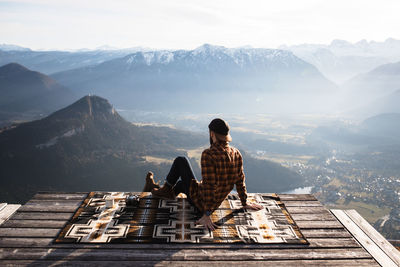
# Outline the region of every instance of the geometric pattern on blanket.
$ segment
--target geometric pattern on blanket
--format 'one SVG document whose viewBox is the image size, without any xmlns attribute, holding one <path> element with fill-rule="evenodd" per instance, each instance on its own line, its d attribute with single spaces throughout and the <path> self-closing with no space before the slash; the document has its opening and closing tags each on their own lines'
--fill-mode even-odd
<svg viewBox="0 0 400 267">
<path fill-rule="evenodd" d="M 131 193 L 119 192 L 90 192 L 70 220 L 56 238 L 55 242 L 60 243 L 252 243 L 269 244 L 273 243 L 308 244 L 301 232 L 284 205 L 275 194 L 248 193 L 248 202 L 261 204 L 265 209 L 258 211 L 244 209 L 237 194 L 229 194 L 217 210 L 212 213 L 211 219 L 218 227 L 213 231 L 206 229 L 201 225 L 196 225 L 195 221 L 201 217 L 189 203 L 183 193 L 174 200 L 164 200 L 152 197 L 151 193 L 142 192 L 138 205 L 134 207 L 126 206 L 125 199 Z M 105 198 L 114 198 L 114 207 L 107 208 L 105 204 Z"/>
</svg>

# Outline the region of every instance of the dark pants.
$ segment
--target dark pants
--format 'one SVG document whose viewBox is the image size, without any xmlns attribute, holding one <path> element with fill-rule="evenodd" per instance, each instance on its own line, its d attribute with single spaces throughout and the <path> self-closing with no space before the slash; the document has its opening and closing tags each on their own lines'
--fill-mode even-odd
<svg viewBox="0 0 400 267">
<path fill-rule="evenodd" d="M 172 165 L 169 173 L 166 178 L 166 181 L 169 185 L 174 186 L 174 191 L 177 196 L 180 192 L 186 194 L 187 199 L 192 206 L 195 206 L 192 201 L 190 197 L 190 191 L 189 193 L 190 185 L 191 181 L 196 179 L 189 161 L 186 157 L 176 157 Z M 178 181 L 179 177 L 181 179 Z"/>
</svg>

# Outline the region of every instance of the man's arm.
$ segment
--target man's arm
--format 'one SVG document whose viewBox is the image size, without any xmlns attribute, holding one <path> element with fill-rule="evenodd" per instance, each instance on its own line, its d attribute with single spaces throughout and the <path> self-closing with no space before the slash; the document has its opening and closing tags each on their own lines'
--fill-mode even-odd
<svg viewBox="0 0 400 267">
<path fill-rule="evenodd" d="M 246 206 L 247 196 L 247 192 L 245 182 L 245 176 L 243 168 L 243 161 L 241 153 L 238 150 L 238 159 L 237 157 L 238 163 L 238 174 L 239 178 L 236 183 L 236 189 L 238 193 L 238 195 L 241 201 L 241 203 L 243 207 Z"/>
<path fill-rule="evenodd" d="M 246 209 L 259 210 L 263 209 L 263 206 L 259 204 L 255 203 L 248 204 L 246 203 L 247 199 L 247 192 L 245 182 L 245 177 L 243 169 L 243 161 L 242 156 L 238 150 L 239 157 L 237 158 L 238 162 L 238 172 L 239 178 L 237 182 L 236 183 L 236 189 L 240 198 L 242 206 Z"/>
<path fill-rule="evenodd" d="M 214 198 L 216 190 L 216 185 L 215 168 L 213 160 L 211 156 L 207 150 L 206 150 L 202 152 L 201 160 L 201 164 L 203 195 L 203 201 L 204 199 L 203 208 L 204 212 L 209 211 L 211 211 L 212 207 L 215 202 Z"/>
</svg>

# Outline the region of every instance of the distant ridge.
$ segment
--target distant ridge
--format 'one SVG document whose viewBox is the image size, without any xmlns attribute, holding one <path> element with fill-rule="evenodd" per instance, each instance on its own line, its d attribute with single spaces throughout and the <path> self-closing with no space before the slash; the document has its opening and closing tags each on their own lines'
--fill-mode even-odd
<svg viewBox="0 0 400 267">
<path fill-rule="evenodd" d="M 388 95 L 379 98 L 367 104 L 349 112 L 350 115 L 355 116 L 366 118 L 372 116 L 373 116 L 384 113 L 400 113 L 400 90 L 396 90 L 396 91 Z"/>
<path fill-rule="evenodd" d="M 384 42 L 380 42 L 361 40 L 355 43 L 351 43 L 343 40 L 334 40 L 329 44 L 305 44 L 289 46 L 280 46 L 281 49 L 290 50 L 297 56 L 317 67 L 320 71 L 330 79 L 338 84 L 342 84 L 352 78 L 359 74 L 371 71 L 378 66 L 398 61 L 400 61 L 400 41 L 392 38 L 387 38 Z"/>
<path fill-rule="evenodd" d="M 400 89 L 400 61 L 398 62 L 385 64 L 377 67 L 370 71 L 359 75 L 350 80 L 342 86 L 344 87 L 360 93 L 371 93 L 383 95 L 388 94 Z"/>
<path fill-rule="evenodd" d="M 21 50 L 8 50 L 0 49 L 0 66 L 3 65 L 14 62 L 48 75 L 49 74 L 85 66 L 98 64 L 108 60 L 124 56 L 139 50 L 142 48 L 131 48 L 133 49 L 111 50 L 99 50 L 67 51 L 41 51 Z"/>
<path fill-rule="evenodd" d="M 31 51 L 31 49 L 23 47 L 17 45 L 9 44 L 0 44 L 0 50 L 5 51 Z"/>
<path fill-rule="evenodd" d="M 390 103 L 389 97 L 395 97 L 396 93 L 394 93 L 400 89 L 400 60 L 399 62 L 391 63 L 382 65 L 366 73 L 358 75 L 341 86 L 341 89 L 345 95 L 349 98 L 354 107 L 360 106 L 365 106 L 371 103 L 371 111 L 380 109 L 383 107 L 373 106 L 372 103 L 382 101 L 386 98 Z M 394 110 L 388 110 L 385 112 L 397 112 Z"/>
<path fill-rule="evenodd" d="M 0 67 L 0 113 L 3 114 L 3 119 L 0 115 L 0 120 L 9 119 L 13 117 L 18 117 L 18 113 L 22 116 L 27 113 L 47 114 L 67 105 L 77 98 L 73 94 L 68 88 L 61 85 L 51 78 L 39 72 L 29 70 L 28 68 L 16 63 L 10 63 Z"/>
<path fill-rule="evenodd" d="M 19 111 L 24 112 L 30 109 L 50 110 L 54 110 L 71 102 L 74 98 L 72 92 L 65 87 L 59 84 L 51 78 L 39 72 L 32 71 L 21 65 L 16 63 L 11 63 L 0 67 L 0 108 L 3 109 L 7 108 L 11 111 Z"/>
<path fill-rule="evenodd" d="M 364 133 L 369 134 L 376 136 L 387 136 L 393 138 L 393 144 L 397 143 L 398 144 L 400 140 L 400 113 L 384 113 L 365 119 L 361 125 L 362 129 Z"/>
<path fill-rule="evenodd" d="M 92 92 L 104 96 L 120 108 L 137 108 L 147 110 L 201 111 L 206 112 L 225 110 L 230 111 L 265 111 L 265 107 L 269 107 L 276 104 L 278 96 L 282 96 L 278 107 L 284 105 L 293 106 L 287 102 L 294 101 L 301 105 L 300 96 L 327 94 L 336 90 L 336 86 L 322 75 L 315 67 L 299 58 L 289 51 L 273 49 L 245 48 L 228 48 L 206 44 L 193 50 L 161 51 L 142 51 L 131 54 L 124 57 L 106 61 L 100 64 L 57 73 L 52 75 L 54 79 L 74 90 L 77 94 L 84 95 Z"/>
<path fill-rule="evenodd" d="M 0 66 L 1 74 L 4 75 L 8 75 L 6 74 L 13 75 L 17 75 L 20 73 L 28 72 L 29 70 L 29 69 L 17 63 L 10 63 L 5 65 L 1 67 Z"/>
</svg>

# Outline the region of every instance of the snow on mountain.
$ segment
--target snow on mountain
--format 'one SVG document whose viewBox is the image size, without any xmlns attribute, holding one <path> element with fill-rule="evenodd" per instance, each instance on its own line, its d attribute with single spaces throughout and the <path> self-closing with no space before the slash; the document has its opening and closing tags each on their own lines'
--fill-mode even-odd
<svg viewBox="0 0 400 267">
<path fill-rule="evenodd" d="M 137 52 L 134 54 L 127 56 L 126 62 L 128 65 L 140 63 L 140 62 L 144 63 L 148 66 L 152 65 L 153 64 L 167 64 L 174 60 L 174 55 L 172 52 L 168 51 L 164 50 L 166 51 L 152 51 L 144 52 L 146 51 Z"/>
<path fill-rule="evenodd" d="M 206 44 L 192 50 L 175 50 L 141 51 L 95 65 L 74 69 L 53 74 L 52 77 L 61 83 L 71 88 L 79 95 L 94 93 L 108 98 L 120 108 L 133 108 L 165 110 L 193 110 L 201 111 L 220 110 L 222 105 L 218 99 L 225 98 L 224 108 L 232 110 L 260 111 L 271 110 L 278 105 L 280 109 L 284 110 L 283 104 L 290 107 L 294 105 L 310 107 L 309 101 L 314 101 L 322 105 L 322 101 L 313 99 L 305 95 L 318 96 L 331 93 L 337 89 L 335 85 L 326 79 L 314 66 L 299 58 L 289 51 L 273 49 L 249 48 L 229 48 Z"/>
<path fill-rule="evenodd" d="M 205 44 L 193 50 L 179 50 L 171 51 L 167 50 L 153 51 L 140 51 L 126 57 L 126 61 L 127 65 L 144 63 L 148 66 L 156 64 L 161 64 L 165 65 L 177 61 L 184 62 L 189 65 L 203 63 L 201 64 L 206 64 L 217 61 L 221 63 L 233 63 L 242 68 L 254 64 L 262 64 L 281 63 L 282 66 L 288 67 L 293 64 L 305 64 L 302 60 L 295 56 L 292 52 L 284 50 L 270 49 L 262 49 L 242 47 L 240 48 L 228 48 L 221 46 L 216 46 Z"/>
</svg>

